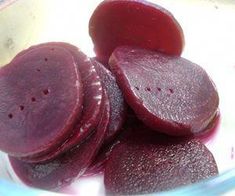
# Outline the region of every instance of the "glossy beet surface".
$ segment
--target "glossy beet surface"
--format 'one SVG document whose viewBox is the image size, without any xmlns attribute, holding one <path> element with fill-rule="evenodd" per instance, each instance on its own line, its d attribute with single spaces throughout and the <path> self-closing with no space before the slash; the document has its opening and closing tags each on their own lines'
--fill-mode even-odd
<svg viewBox="0 0 235 196">
<path fill-rule="evenodd" d="M 66 43 L 58 42 L 48 43 L 39 45 L 33 47 L 43 47 L 46 45 L 52 48 L 57 47 L 61 47 L 67 50 L 74 58 L 76 62 L 79 72 L 80 70 L 84 93 L 84 102 L 81 117 L 77 120 L 76 125 L 72 128 L 72 133 L 68 139 L 59 147 L 57 149 L 53 149 L 51 152 L 41 156 L 26 157 L 25 160 L 32 162 L 40 162 L 48 160 L 53 158 L 59 155 L 59 154 L 80 143 L 90 134 L 95 130 L 100 118 L 102 95 L 102 89 L 101 80 L 96 71 L 94 65 L 90 61 L 90 59 L 83 54 L 78 48 L 72 45 Z"/>
<path fill-rule="evenodd" d="M 101 64 L 93 59 L 92 58 L 92 62 L 95 67 L 97 72 L 101 79 L 103 86 L 106 90 L 109 98 L 110 104 L 110 112 L 111 112 L 110 116 L 110 120 L 108 129 L 106 133 L 104 143 L 107 143 L 111 141 L 119 132 L 120 131 L 125 119 L 126 114 L 126 107 L 123 95 L 121 91 L 116 82 L 115 78 L 110 71 Z"/>
<path fill-rule="evenodd" d="M 196 134 L 205 130 L 214 118 L 217 113 L 219 100 L 218 94 L 213 83 L 205 71 L 199 66 L 183 58 L 179 57 L 164 55 L 164 54 L 134 47 L 120 47 L 115 50 L 110 59 L 110 66 L 124 95 L 127 102 L 135 112 L 139 119 L 154 130 L 166 133 L 170 135 L 179 135 Z"/>
<path fill-rule="evenodd" d="M 172 138 L 161 135 L 157 135 L 157 133 L 151 133 L 150 131 L 141 130 L 142 133 L 138 133 L 139 129 L 147 129 L 142 127 L 137 129 L 132 137 L 130 137 L 128 141 L 122 142 L 114 147 L 105 168 L 104 179 L 105 187 L 108 194 L 124 195 L 129 194 L 143 194 L 161 191 L 171 189 L 180 186 L 193 183 L 210 177 L 218 174 L 217 166 L 212 154 L 202 143 L 197 140 L 183 139 Z"/>
<path fill-rule="evenodd" d="M 10 161 L 13 168 L 15 172 L 24 183 L 30 186 L 51 190 L 52 189 L 58 189 L 69 184 L 79 177 L 85 172 L 86 168 L 90 165 L 102 144 L 105 133 L 107 129 L 108 124 L 110 115 L 110 107 L 108 99 L 106 93 L 104 96 L 101 119 L 95 132 L 90 136 L 81 144 L 69 150 L 55 159 L 46 163 L 41 163 L 35 164 L 23 162 L 15 158 L 10 157 Z"/>
<path fill-rule="evenodd" d="M 155 50 L 174 55 L 180 55 L 183 49 L 184 41 L 183 31 L 178 23 L 171 13 L 165 9 L 157 5 L 141 0 L 108 0 L 102 2 L 95 10 L 90 18 L 89 27 L 89 33 L 93 41 L 96 54 L 98 59 L 102 62 L 106 64 L 111 54 L 116 47 L 124 45 L 138 46 L 144 48 Z"/>
<path fill-rule="evenodd" d="M 82 112 L 82 101 L 83 93 L 80 74 L 72 55 L 62 48 L 55 47 L 52 51 L 50 47 L 46 47 L 39 49 L 33 49 L 28 51 L 23 55 L 17 57 L 12 62 L 1 69 L 0 74 L 0 125 L 0 149 L 14 156 L 27 156 L 44 152 L 55 146 L 61 144 L 71 133 L 71 129 L 76 121 L 77 117 Z"/>
</svg>

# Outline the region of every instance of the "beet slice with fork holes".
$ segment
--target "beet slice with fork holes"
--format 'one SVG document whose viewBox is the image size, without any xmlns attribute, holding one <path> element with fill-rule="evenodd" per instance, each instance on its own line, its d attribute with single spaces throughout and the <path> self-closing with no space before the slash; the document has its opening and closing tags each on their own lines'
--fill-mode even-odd
<svg viewBox="0 0 235 196">
<path fill-rule="evenodd" d="M 72 132 L 63 144 L 57 148 L 45 154 L 37 156 L 25 157 L 21 159 L 33 163 L 38 162 L 42 162 L 50 160 L 69 149 L 76 145 L 80 143 L 95 130 L 98 123 L 100 119 L 101 106 L 102 98 L 102 92 L 103 86 L 102 88 L 101 80 L 89 58 L 82 53 L 77 47 L 67 43 L 59 42 L 50 42 L 31 47 L 33 48 L 37 47 L 41 48 L 45 46 L 45 45 L 51 47 L 52 49 L 55 47 L 61 47 L 65 49 L 71 53 L 75 60 L 79 71 L 80 71 L 84 92 L 84 102 L 81 117 L 77 120 L 76 125 L 72 128 Z"/>
<path fill-rule="evenodd" d="M 63 48 L 56 47 L 52 51 L 50 47 L 44 47 L 30 50 L 14 59 L 11 63 L 2 68 L 0 72 L 0 116 L 1 120 L 0 125 L 0 149 L 10 155 L 20 157 L 43 153 L 54 147 L 59 145 L 71 134 L 71 130 L 82 110 L 83 98 L 83 93 L 80 74 L 72 55 Z"/>
<path fill-rule="evenodd" d="M 162 132 L 171 135 L 177 135 L 175 136 L 202 133 L 214 118 L 218 111 L 219 97 L 214 84 L 203 68 L 181 57 L 171 56 L 156 52 L 138 48 L 125 46 L 127 47 L 118 47 L 113 53 L 109 61 L 112 71 L 116 77 L 117 82 L 123 93 L 126 101 L 135 112 L 139 119 L 143 121 L 148 126 L 154 130 Z"/>
<path fill-rule="evenodd" d="M 91 135 L 81 144 L 76 146 L 64 153 L 59 156 L 53 160 L 43 163 L 30 163 L 24 162 L 18 159 L 13 157 L 9 157 L 11 165 L 15 172 L 22 181 L 27 185 L 39 188 L 50 190 L 60 189 L 61 188 L 72 183 L 75 179 L 79 177 L 84 173 L 86 169 L 92 162 L 99 150 L 103 142 L 104 137 L 108 126 L 110 115 L 110 107 L 108 97 L 105 91 L 102 103 L 101 119 L 95 132 Z"/>
</svg>

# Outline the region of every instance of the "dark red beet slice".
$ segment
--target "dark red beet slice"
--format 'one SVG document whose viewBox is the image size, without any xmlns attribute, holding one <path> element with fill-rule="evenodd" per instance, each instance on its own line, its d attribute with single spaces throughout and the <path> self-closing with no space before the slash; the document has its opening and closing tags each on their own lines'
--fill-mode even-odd
<svg viewBox="0 0 235 196">
<path fill-rule="evenodd" d="M 82 103 L 82 91 L 81 78 L 72 55 L 64 49 L 56 47 L 52 50 L 48 46 L 41 49 L 36 49 L 29 51 L 15 59 L 8 65 L 1 69 L 0 74 L 0 124 L 0 149 L 13 156 L 28 156 L 34 154 L 43 152 L 64 141 L 66 137 L 71 134 L 71 128 L 74 124 L 81 111 Z"/>
<path fill-rule="evenodd" d="M 90 19 L 89 26 L 89 33 L 93 41 L 96 54 L 98 59 L 102 62 L 106 64 L 111 54 L 116 47 L 126 45 L 137 46 L 148 49 L 160 51 L 172 55 L 180 55 L 183 49 L 184 43 L 184 36 L 181 27 L 171 13 L 165 9 L 159 6 L 143 0 L 105 0 L 96 9 Z"/>
<path fill-rule="evenodd" d="M 110 59 L 110 65 L 114 74 L 127 102 L 135 112 L 140 120 L 141 120 L 148 126 L 157 131 L 161 131 L 170 135 L 183 135 L 202 132 L 214 118 L 218 109 L 219 98 L 217 92 L 213 83 L 205 71 L 199 66 L 183 58 L 165 55 L 164 54 L 132 47 L 120 47 L 114 51 Z"/>
<path fill-rule="evenodd" d="M 71 183 L 75 178 L 80 177 L 84 173 L 86 169 L 91 163 L 96 154 L 101 146 L 108 125 L 110 114 L 110 107 L 108 99 L 106 94 L 104 95 L 103 104 L 104 104 L 101 115 L 101 121 L 100 121 L 96 131 L 90 136 L 81 144 L 61 155 L 54 160 L 47 163 L 35 164 L 23 162 L 13 157 L 9 157 L 12 166 L 15 172 L 24 183 L 30 186 L 45 189 L 58 189 Z"/>
<path fill-rule="evenodd" d="M 102 96 L 102 89 L 101 80 L 96 71 L 94 66 L 86 56 L 76 47 L 72 45 L 66 43 L 58 42 L 52 42 L 50 43 L 42 44 L 36 47 L 43 47 L 46 45 L 52 48 L 57 47 L 62 47 L 66 49 L 73 55 L 76 62 L 79 70 L 81 74 L 81 79 L 83 84 L 84 94 L 84 101 L 82 114 L 81 119 L 79 119 L 71 134 L 70 138 L 67 139 L 65 143 L 58 148 L 45 155 L 40 156 L 28 157 L 21 159 L 30 162 L 41 162 L 46 161 L 52 159 L 57 156 L 61 153 L 76 145 L 81 142 L 94 131 L 100 119 L 100 112 Z"/>
<path fill-rule="evenodd" d="M 110 109 L 111 113 L 109 125 L 108 130 L 106 133 L 105 140 L 104 138 L 104 143 L 107 143 L 111 141 L 119 132 L 120 131 L 125 119 L 125 114 L 126 108 L 125 103 L 122 92 L 121 91 L 116 82 L 115 78 L 109 70 L 104 67 L 104 66 L 93 59 L 91 59 L 91 61 L 95 67 L 97 72 L 101 79 L 102 83 L 108 94 L 109 99 L 111 108 Z"/>
<path fill-rule="evenodd" d="M 113 195 L 145 194 L 172 189 L 179 186 L 191 184 L 218 174 L 217 166 L 212 154 L 202 143 L 197 140 L 180 139 L 174 138 L 168 138 L 165 136 L 157 135 L 152 133 L 148 135 L 139 133 L 133 137 L 128 140 L 130 141 L 121 143 L 115 146 L 105 167 L 104 180 L 106 190 L 108 194 Z"/>
</svg>

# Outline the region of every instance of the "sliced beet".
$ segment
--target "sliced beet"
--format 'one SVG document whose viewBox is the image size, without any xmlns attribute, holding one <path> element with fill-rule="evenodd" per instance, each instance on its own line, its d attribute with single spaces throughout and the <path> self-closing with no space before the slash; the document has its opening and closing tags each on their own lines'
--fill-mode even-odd
<svg viewBox="0 0 235 196">
<path fill-rule="evenodd" d="M 184 37 L 182 29 L 172 14 L 167 10 L 155 4 L 142 0 L 105 0 L 95 10 L 90 19 L 89 24 L 89 33 L 92 39 L 97 57 L 100 61 L 106 64 L 111 54 L 114 50 L 117 47 L 125 45 L 132 46 L 137 46 L 148 49 L 160 51 L 172 55 L 180 55 L 183 49 L 184 43 Z"/>
<path fill-rule="evenodd" d="M 134 137 L 132 137 L 126 142 L 121 143 L 115 146 L 106 164 L 104 176 L 104 180 L 106 192 L 111 195 L 145 194 L 172 189 L 176 187 L 194 183 L 218 174 L 217 166 L 212 154 L 200 141 L 196 140 L 171 138 L 161 135 L 156 135 L 156 133 L 152 133 L 148 134 L 139 132 L 137 135 L 138 130 L 136 130 Z"/>
<path fill-rule="evenodd" d="M 13 156 L 27 156 L 44 152 L 57 145 L 61 144 L 71 133 L 71 129 L 76 121 L 82 110 L 82 100 L 83 94 L 80 74 L 72 55 L 64 49 L 57 47 L 52 50 L 48 46 L 41 49 L 34 49 L 26 52 L 1 69 L 0 74 L 0 125 L 0 149 L 5 152 Z"/>
<path fill-rule="evenodd" d="M 111 113 L 109 125 L 108 130 L 105 136 L 104 143 L 109 143 L 119 132 L 120 131 L 125 119 L 126 114 L 126 108 L 124 98 L 122 93 L 116 82 L 115 78 L 110 71 L 101 64 L 93 59 L 91 59 L 92 62 L 95 67 L 97 72 L 101 79 L 102 83 L 108 94 L 109 99 L 110 103 L 110 109 Z"/>
<path fill-rule="evenodd" d="M 49 190 L 54 189 L 58 189 L 67 185 L 68 185 L 83 174 L 88 166 L 90 165 L 102 144 L 106 130 L 108 125 L 110 114 L 110 107 L 108 99 L 106 93 L 104 96 L 101 116 L 101 120 L 95 132 L 90 136 L 81 144 L 71 149 L 65 153 L 56 158 L 56 159 L 46 163 L 41 163 L 35 164 L 23 162 L 13 157 L 9 157 L 12 166 L 15 172 L 24 183 L 30 186 Z"/>
<path fill-rule="evenodd" d="M 77 122 L 77 123 L 73 129 L 72 133 L 68 139 L 60 146 L 56 149 L 54 149 L 49 153 L 45 154 L 41 156 L 36 156 L 26 157 L 22 160 L 34 163 L 37 162 L 41 162 L 45 161 L 50 160 L 81 142 L 95 130 L 100 118 L 102 95 L 102 89 L 101 80 L 96 71 L 94 66 L 91 62 L 89 58 L 88 58 L 76 47 L 67 43 L 59 42 L 53 42 L 49 43 L 43 44 L 35 47 L 44 47 L 45 45 L 49 46 L 53 49 L 55 47 L 60 47 L 64 48 L 70 52 L 73 56 L 77 64 L 79 70 L 81 74 L 81 78 L 83 86 L 84 92 L 84 100 L 83 109 L 81 117 Z"/>
<path fill-rule="evenodd" d="M 217 113 L 219 100 L 218 94 L 213 83 L 205 71 L 199 66 L 181 57 L 170 56 L 160 53 L 132 47 L 120 47 L 115 50 L 110 59 L 110 65 L 114 74 L 127 102 L 135 112 L 139 119 L 154 130 L 163 132 L 170 135 L 179 135 L 196 134 L 206 129 Z"/>
</svg>

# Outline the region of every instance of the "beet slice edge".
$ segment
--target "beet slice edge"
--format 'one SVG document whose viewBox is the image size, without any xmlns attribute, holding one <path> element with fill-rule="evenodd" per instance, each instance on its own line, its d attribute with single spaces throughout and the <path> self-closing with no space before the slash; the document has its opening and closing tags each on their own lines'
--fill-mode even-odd
<svg viewBox="0 0 235 196">
<path fill-rule="evenodd" d="M 115 78 L 112 74 L 105 66 L 93 59 L 91 59 L 91 61 L 95 67 L 98 74 L 100 76 L 103 87 L 106 89 L 109 98 L 110 104 L 110 120 L 108 129 L 105 136 L 104 143 L 106 144 L 113 140 L 114 139 L 116 135 L 118 135 L 121 130 L 123 124 L 125 120 L 126 114 L 126 104 L 122 93 L 116 82 Z"/>
</svg>

